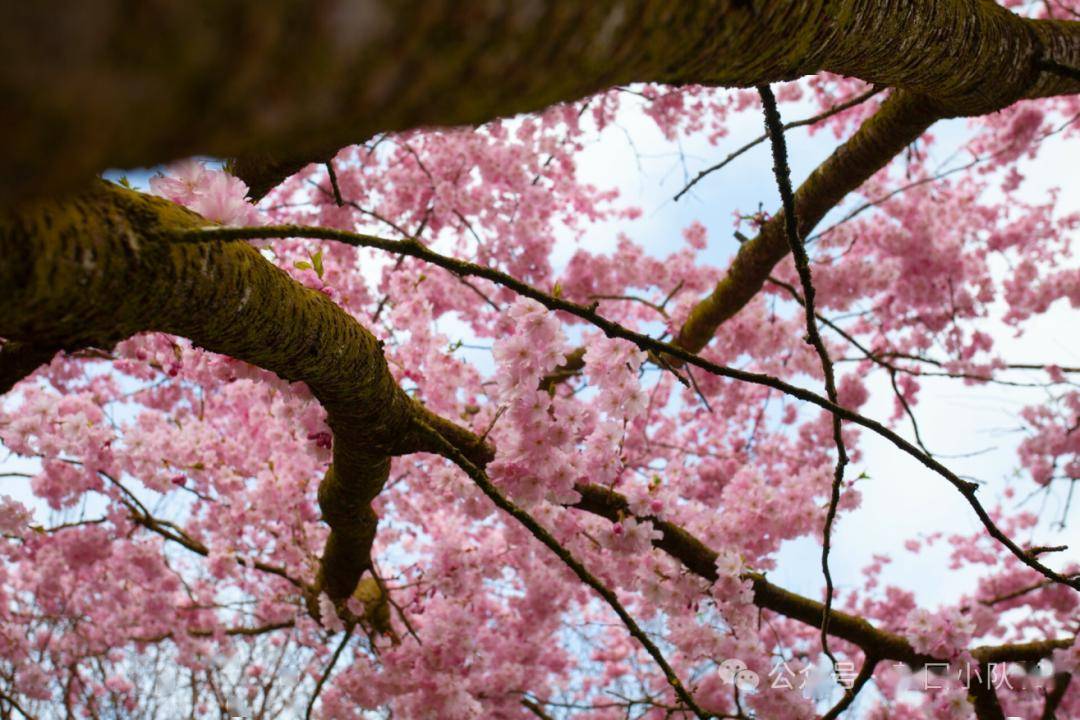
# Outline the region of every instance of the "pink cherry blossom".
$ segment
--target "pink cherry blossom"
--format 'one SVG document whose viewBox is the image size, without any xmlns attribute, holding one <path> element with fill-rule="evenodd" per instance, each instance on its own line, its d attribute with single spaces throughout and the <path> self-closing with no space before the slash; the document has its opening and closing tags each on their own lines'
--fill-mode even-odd
<svg viewBox="0 0 1080 720">
<path fill-rule="evenodd" d="M 564 717 L 592 719 L 683 717 L 667 678 L 606 604 L 563 562 L 446 458 L 429 452 L 397 456 L 372 506 L 379 518 L 370 560 L 392 599 L 383 628 L 345 625 L 368 610 L 357 597 L 338 605 L 315 585 L 328 533 L 317 491 L 337 453 L 353 450 L 308 387 L 164 333 L 147 332 L 98 349 L 71 348 L 20 382 L 0 403 L 0 441 L 16 466 L 0 497 L 0 688 L 43 716 L 69 703 L 72 717 L 142 717 L 157 713 L 146 678 L 202 689 L 184 715 L 211 716 L 224 704 L 269 708 L 264 716 L 292 716 L 324 675 L 316 718 L 499 718 Z M 352 316 L 377 338 L 391 376 L 418 405 L 486 439 L 495 451 L 483 472 L 520 512 L 526 512 L 637 618 L 703 708 L 723 717 L 815 718 L 827 710 L 823 700 L 769 686 L 771 662 L 780 658 L 805 677 L 831 667 L 820 642 L 820 553 L 836 463 L 831 414 L 765 384 L 745 382 L 642 349 L 606 326 L 548 307 L 482 275 L 338 242 L 291 238 L 258 243 L 268 262 Z M 1075 244 L 1080 221 L 1069 191 L 1037 187 L 1050 131 L 1075 142 L 1080 103 L 1072 96 L 1021 102 L 992 115 L 935 127 L 859 188 L 807 236 L 823 343 L 834 362 L 838 403 L 935 452 L 942 438 L 914 434 L 925 405 L 968 387 L 1011 434 L 1004 464 L 975 494 L 994 521 L 1023 547 L 1057 545 L 1053 519 L 1018 501 L 1034 493 L 1062 513 L 1080 471 L 1076 363 L 1065 357 L 1012 356 L 1033 326 L 1080 306 Z M 344 148 L 331 160 L 344 203 L 337 203 L 324 162 L 302 168 L 254 205 L 245 182 L 208 160 L 181 160 L 149 180 L 152 191 L 220 225 L 305 224 L 417 241 L 437 252 L 501 273 L 642 335 L 671 341 L 737 261 L 729 212 L 712 204 L 744 181 L 736 165 L 696 186 L 703 202 L 680 201 L 678 219 L 657 231 L 650 197 L 638 207 L 608 181 L 589 181 L 589 147 L 623 131 L 665 138 L 665 157 L 716 162 L 741 144 L 740 127 L 760 128 L 758 95 L 752 91 L 650 83 L 605 90 L 589 98 L 474 127 L 403 130 Z M 1073 638 L 1080 606 L 1076 591 L 1039 575 L 987 534 L 960 498 L 949 525 L 878 548 L 879 538 L 852 535 L 899 452 L 876 429 L 845 420 L 841 436 L 851 459 L 834 520 L 834 609 L 889 634 L 890 642 L 943 662 L 966 663 L 974 647 Z M 788 256 L 699 354 L 711 362 L 822 392 L 822 364 L 805 337 L 800 279 Z M 967 690 L 951 675 L 915 676 L 886 657 L 851 718 L 970 718 Z M 870 89 L 862 80 L 822 73 L 776 86 L 786 120 L 827 110 Z M 887 92 L 810 125 L 815 149 L 847 139 L 887 101 Z M 1005 716 L 1040 717 L 1048 683 L 1027 675 L 998 694 Z M 739 236 L 753 236 L 777 210 L 772 183 L 736 214 Z M 797 612 L 762 609 L 761 578 L 803 596 Z M 955 597 L 928 604 L 930 585 L 898 582 L 917 571 L 957 580 Z M 735 689 L 716 669 L 735 659 L 763 682 Z M 836 634 L 829 647 L 838 661 L 860 667 L 866 651 Z M 1076 641 L 1047 653 L 1058 672 L 1078 672 Z M 1080 572 L 1073 556 L 1044 549 L 1037 556 L 1063 574 Z M 1078 4 L 1009 1 L 998 3 L 1037 16 Z M 1057 710 L 1059 717 L 1080 716 L 1080 688 L 1071 683 Z M 948 429 L 974 445 L 983 439 L 958 418 Z M 955 155 L 959 170 L 945 172 L 936 162 Z M 930 462 L 963 468 L 943 451 Z M 873 516 L 885 536 L 894 518 Z M 941 687 L 912 692 L 926 677 Z M 805 147 L 791 130 L 791 153 Z"/>
</svg>

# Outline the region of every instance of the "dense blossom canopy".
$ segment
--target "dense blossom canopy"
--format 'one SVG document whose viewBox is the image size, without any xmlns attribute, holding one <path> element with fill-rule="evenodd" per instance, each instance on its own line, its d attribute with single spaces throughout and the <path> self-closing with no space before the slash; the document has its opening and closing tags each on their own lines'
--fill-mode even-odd
<svg viewBox="0 0 1080 720">
<path fill-rule="evenodd" d="M 251 242 L 295 281 L 324 295 L 376 335 L 395 382 L 427 410 L 484 438 L 492 457 L 396 451 L 384 486 L 371 504 L 380 521 L 365 576 L 350 598 L 324 588 L 321 561 L 329 532 L 316 493 L 341 440 L 315 390 L 177 335 L 146 331 L 105 347 L 71 348 L 19 382 L 0 404 L 0 442 L 15 457 L 0 500 L 0 705 L 30 717 L 275 717 L 516 718 L 817 717 L 839 701 L 861 667 L 875 673 L 849 713 L 864 718 L 972 718 L 980 700 L 955 669 L 993 674 L 1003 714 L 1033 719 L 1052 701 L 1059 717 L 1080 717 L 1080 687 L 1068 677 L 1080 668 L 1076 551 L 1040 552 L 1055 539 L 1047 521 L 1013 495 L 1041 491 L 1065 498 L 1080 477 L 1080 370 L 1054 358 L 1009 358 L 999 353 L 992 330 L 1005 325 L 1019 334 L 1053 307 L 1080 307 L 1080 269 L 1074 254 L 1080 216 L 1061 207 L 1065 188 L 1030 201 L 1019 160 L 1037 157 L 1047 137 L 1080 138 L 1080 96 L 1024 100 L 971 120 L 959 148 L 941 148 L 931 129 L 867 181 L 806 238 L 821 344 L 808 343 L 805 282 L 790 255 L 775 265 L 759 290 L 721 322 L 699 358 L 810 389 L 821 402 L 805 403 L 777 385 L 721 374 L 637 341 L 622 329 L 672 341 L 728 268 L 704 258 L 715 239 L 733 228 L 694 222 L 676 229 L 660 254 L 634 239 L 639 210 L 612 189 L 582 180 L 579 156 L 593 138 L 641 112 L 672 142 L 705 138 L 723 159 L 731 121 L 763 112 L 754 90 L 637 84 L 477 127 L 389 132 L 305 167 L 254 204 L 246 183 L 217 161 L 187 160 L 164 167 L 148 181 L 151 192 L 226 227 L 312 226 L 411 242 L 412 255 L 281 231 Z M 832 633 L 823 648 L 821 595 L 799 599 L 767 581 L 787 540 L 821 541 L 831 509 L 838 523 L 859 509 L 861 491 L 875 474 L 859 450 L 867 435 L 895 432 L 941 482 L 951 482 L 918 434 L 919 395 L 926 375 L 995 391 L 1018 378 L 1045 388 L 1041 402 L 1010 410 L 1023 429 L 1010 490 L 953 482 L 987 516 L 908 543 L 949 543 L 953 563 L 977 573 L 973 590 L 944 607 L 920 607 L 916 590 L 880 582 L 884 556 L 829 597 Z M 826 73 L 774 86 L 783 113 L 800 103 L 822 114 L 811 130 L 842 141 L 897 98 L 897 91 Z M 895 411 L 878 426 L 845 418 L 837 438 L 823 382 L 823 350 L 835 375 L 834 403 L 856 415 L 885 377 Z M 780 220 L 774 193 L 735 221 L 745 243 Z M 476 476 L 537 523 L 548 539 L 493 503 Z M 654 643 L 645 647 L 595 586 L 603 586 Z M 1012 3 L 1017 12 L 1073 14 L 1076 3 Z M 616 224 L 624 230 L 611 252 L 597 250 L 589 233 Z M 473 271 L 475 266 L 498 270 L 536 293 Z M 551 550 L 555 543 L 586 570 L 594 586 Z M 945 174 L 930 149 L 959 153 Z M 987 531 L 987 524 L 1020 546 L 1015 553 Z M 851 462 L 837 471 L 837 440 Z M 428 250 L 472 265 L 420 257 Z M 726 167 L 699 195 L 723 184 Z"/>
</svg>

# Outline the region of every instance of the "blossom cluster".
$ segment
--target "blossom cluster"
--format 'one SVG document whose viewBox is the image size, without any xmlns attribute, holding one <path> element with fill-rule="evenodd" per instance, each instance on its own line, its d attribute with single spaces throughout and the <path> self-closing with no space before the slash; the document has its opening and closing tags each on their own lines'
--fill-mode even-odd
<svg viewBox="0 0 1080 720">
<path fill-rule="evenodd" d="M 344 637 L 342 620 L 327 596 L 308 597 L 327 535 L 315 497 L 339 441 L 307 388 L 162 333 L 145 333 L 102 350 L 62 354 L 19 385 L 0 407 L 0 443 L 28 467 L 21 489 L 0 492 L 0 675 L 13 693 L 38 706 L 69 704 L 87 717 L 140 715 L 153 705 L 145 667 L 163 667 L 194 687 L 193 715 L 260 706 L 287 717 L 324 677 L 316 715 L 358 720 L 374 710 L 404 718 L 526 718 L 525 699 L 560 717 L 665 717 L 677 701 L 665 678 L 607 607 L 545 547 L 444 458 L 422 453 L 393 459 L 390 480 L 373 505 L 381 520 L 371 558 L 392 599 L 392 634 Z M 831 416 L 761 384 L 740 382 L 676 363 L 485 279 L 337 243 L 287 239 L 266 244 L 262 254 L 295 280 L 323 293 L 377 336 L 393 377 L 418 403 L 490 440 L 497 454 L 484 470 L 512 503 L 530 514 L 639 618 L 704 708 L 719 715 L 808 718 L 821 714 L 819 699 L 761 684 L 737 688 L 725 659 L 739 658 L 740 671 L 765 679 L 776 656 L 808 673 L 822 659 L 819 626 L 757 608 L 752 577 L 774 576 L 795 547 L 810 546 L 815 574 L 836 461 Z M 243 181 L 208 161 L 177 162 L 149 181 L 153 192 L 222 225 L 301 223 L 415 239 L 436 250 L 505 273 L 644 334 L 671 339 L 732 265 L 719 249 L 729 229 L 688 219 L 668 248 L 649 242 L 641 211 L 610 189 L 583 181 L 579 153 L 633 112 L 674 142 L 695 139 L 710 147 L 726 140 L 731 118 L 759 112 L 754 92 L 645 85 L 470 129 L 434 129 L 390 134 L 342 150 L 334 159 L 336 191 L 323 164 L 303 168 L 256 207 Z M 937 178 L 928 136 L 859 189 L 850 215 L 808 237 L 824 342 L 835 362 L 840 405 L 875 412 L 882 386 L 895 412 L 884 420 L 904 435 L 932 376 L 1006 391 L 1018 371 L 1047 392 L 1018 412 L 1025 434 L 1017 447 L 1015 493 L 1075 482 L 1080 445 L 1075 370 L 1051 364 L 1019 371 L 1001 351 L 995 322 L 1016 334 L 1055 308 L 1080 305 L 1071 241 L 1080 225 L 1055 191 L 1031 200 L 1022 168 L 1077 100 L 1027 102 L 971 124 L 967 148 L 978 163 Z M 973 591 L 932 613 L 913 590 L 889 582 L 895 556 L 877 553 L 855 587 L 840 567 L 834 605 L 906 640 L 916 652 L 949 661 L 980 643 L 1060 636 L 1074 629 L 1079 600 L 1007 554 L 981 531 L 913 537 L 907 549 L 973 575 Z M 754 298 L 718 328 L 704 358 L 820 390 L 823 370 L 807 342 L 795 267 L 784 259 Z M 880 693 L 860 708 L 870 718 L 969 717 L 967 696 L 954 680 L 916 699 L 888 667 L 874 674 Z M 826 110 L 868 90 L 860 81 L 824 74 L 779 87 L 780 100 Z M 876 468 L 861 454 L 867 433 L 846 422 L 841 435 L 852 461 L 838 506 L 838 527 L 858 509 Z M 673 525 L 717 556 L 692 572 L 668 553 Z M 879 107 L 883 94 L 811 126 L 844 137 Z M 989 512 L 1013 537 L 1042 535 L 1039 518 L 1005 504 Z M 1044 686 L 1000 693 L 1005 713 L 1035 718 Z M 601 512 L 582 501 L 585 488 L 619 498 L 616 509 Z M 1063 673 L 1077 670 L 1076 643 L 1050 658 Z M 845 663 L 861 663 L 861 651 L 839 640 L 831 648 Z M 1071 688 L 1058 712 L 1080 714 L 1080 690 Z M 751 207 L 741 230 L 756 231 L 766 216 Z M 326 672 L 341 641 L 348 659 Z"/>
</svg>

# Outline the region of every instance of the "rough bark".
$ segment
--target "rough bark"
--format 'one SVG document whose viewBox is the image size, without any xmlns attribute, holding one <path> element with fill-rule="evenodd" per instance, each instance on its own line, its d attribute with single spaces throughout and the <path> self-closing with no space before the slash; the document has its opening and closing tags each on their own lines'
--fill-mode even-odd
<svg viewBox="0 0 1080 720">
<path fill-rule="evenodd" d="M 385 483 L 392 455 L 434 450 L 416 430 L 417 419 L 436 427 L 465 453 L 483 462 L 490 450 L 474 435 L 436 416 L 403 392 L 389 372 L 378 340 L 329 298 L 292 280 L 245 242 L 190 244 L 170 241 L 175 231 L 207 225 L 204 219 L 167 201 L 98 181 L 86 192 L 63 201 L 35 201 L 0 217 L 0 335 L 8 341 L 0 358 L 0 377 L 33 370 L 33 362 L 3 364 L 10 343 L 23 343 L 45 348 L 110 345 L 137 332 L 160 331 L 186 337 L 205 349 L 253 363 L 291 381 L 304 381 L 326 410 L 334 436 L 333 462 L 319 488 L 320 508 L 332 530 L 324 554 L 318 585 L 336 599 L 348 598 L 370 561 L 369 552 L 378 519 L 369 505 Z"/>
<path fill-rule="evenodd" d="M 0 181 L 0 201 L 73 189 L 104 168 L 144 166 L 195 154 L 243 158 L 235 167 L 259 195 L 306 162 L 325 159 L 341 147 L 380 132 L 430 125 L 470 124 L 575 99 L 617 84 L 639 81 L 750 86 L 826 70 L 934 97 L 944 115 L 970 115 L 994 111 L 1019 99 L 1078 91 L 1080 83 L 1037 68 L 1037 60 L 1080 67 L 1080 24 L 1022 19 L 989 0 L 709 0 L 675 3 L 664 0 L 537 0 L 509 3 L 475 0 L 429 1 L 419 13 L 411 4 L 392 0 L 285 0 L 269 4 L 210 0 L 165 4 L 103 0 L 92 3 L 44 1 L 0 4 L 0 92 L 4 105 L 0 150 L 7 171 Z"/>
</svg>

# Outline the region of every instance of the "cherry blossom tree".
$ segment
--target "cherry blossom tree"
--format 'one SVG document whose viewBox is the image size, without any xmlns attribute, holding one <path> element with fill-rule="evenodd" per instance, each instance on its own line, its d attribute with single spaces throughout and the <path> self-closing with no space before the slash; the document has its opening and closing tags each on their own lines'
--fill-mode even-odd
<svg viewBox="0 0 1080 720">
<path fill-rule="evenodd" d="M 1080 716 L 1079 564 L 1034 511 L 1015 509 L 1008 492 L 1071 493 L 1080 475 L 1080 369 L 1054 358 L 1005 357 L 990 329 L 1000 323 L 1019 335 L 1054 306 L 1080 306 L 1080 271 L 1072 253 L 1080 217 L 1059 202 L 1070 187 L 1030 201 L 1020 161 L 1038 157 L 1048 137 L 1076 138 L 1080 103 L 1080 2 L 791 0 L 430 2 L 417 9 L 382 1 L 133 4 L 107 0 L 78 7 L 52 2 L 0 5 L 5 168 L 0 193 L 0 441 L 29 470 L 5 472 L 0 502 L 0 717 L 651 718 L 1059 718 Z M 705 139 L 716 152 L 679 194 L 704 193 L 749 148 L 728 147 L 728 127 L 741 115 L 760 117 L 774 164 L 775 194 L 738 218 L 739 252 L 720 265 L 703 257 L 729 227 L 677 226 L 659 256 L 633 236 L 639 209 L 582 176 L 579 158 L 587 139 L 639 111 L 669 140 Z M 912 589 L 881 581 L 884 556 L 840 589 L 829 562 L 835 523 L 859 512 L 866 437 L 880 438 L 962 499 L 971 519 L 908 545 L 940 542 L 978 582 L 953 604 L 926 608 Z M 930 376 L 991 391 L 1020 382 L 1042 388 L 1043 399 L 1014 413 L 1024 432 L 1014 463 L 1023 477 L 1004 494 L 958 473 L 918 430 L 920 391 Z M 799 596 L 769 579 L 788 540 L 818 542 L 823 593 Z M 837 137 L 834 153 L 795 187 L 785 133 L 799 125 Z M 934 166 L 935 122 L 969 117 L 957 164 Z M 873 382 L 885 378 L 895 400 L 891 417 L 864 414 Z M 614 220 L 627 229 L 611 252 L 597 251 L 590 235 Z M 157 167 L 145 191 L 135 189 L 108 168 Z M 809 119 L 786 118 L 794 101 L 817 108 Z"/>
</svg>

